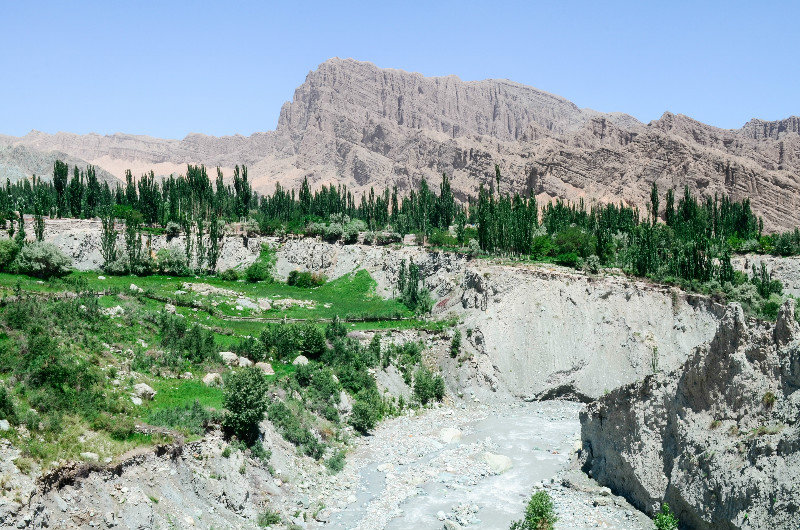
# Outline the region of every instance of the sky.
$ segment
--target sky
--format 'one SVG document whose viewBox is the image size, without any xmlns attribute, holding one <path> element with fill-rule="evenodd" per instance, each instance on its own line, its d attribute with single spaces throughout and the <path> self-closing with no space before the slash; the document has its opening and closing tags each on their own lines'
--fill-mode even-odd
<svg viewBox="0 0 800 530">
<path fill-rule="evenodd" d="M 114 131 L 177 139 L 194 132 L 213 135 L 248 134 L 275 129 L 281 106 L 314 68 L 330 57 L 348 57 L 429 75 L 456 75 L 465 80 L 507 78 L 568 98 L 581 107 L 626 112 L 645 122 L 659 118 L 666 111 L 681 113 L 718 127 L 737 128 L 753 117 L 772 120 L 800 114 L 800 2 L 633 1 L 421 2 L 199 2 L 48 2 L 4 0 L 0 20 L 0 134 L 23 135 L 31 130 L 110 134 Z"/>
</svg>

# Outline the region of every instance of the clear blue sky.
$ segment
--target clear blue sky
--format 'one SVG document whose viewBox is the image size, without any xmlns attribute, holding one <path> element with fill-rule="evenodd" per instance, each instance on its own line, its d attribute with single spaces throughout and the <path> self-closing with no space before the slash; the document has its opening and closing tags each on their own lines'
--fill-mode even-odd
<svg viewBox="0 0 800 530">
<path fill-rule="evenodd" d="M 800 113 L 800 2 L 675 2 L 594 2 L 391 2 L 285 2 L 269 6 L 266 2 L 4 2 L 0 16 L 0 134 L 22 135 L 31 130 L 113 133 L 119 131 L 180 139 L 189 132 L 223 135 L 275 129 L 280 108 L 310 71 L 330 56 L 349 57 L 430 75 L 456 74 L 463 79 L 507 78 L 564 96 L 582 107 L 630 113 L 646 123 L 669 109 L 721 127 L 738 128 L 753 116 L 773 120 Z"/>
</svg>

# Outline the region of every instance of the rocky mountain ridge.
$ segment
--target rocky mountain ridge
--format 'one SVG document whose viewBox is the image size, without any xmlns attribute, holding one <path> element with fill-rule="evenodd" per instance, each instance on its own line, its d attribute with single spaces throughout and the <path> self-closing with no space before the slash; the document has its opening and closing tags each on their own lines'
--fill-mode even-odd
<svg viewBox="0 0 800 530">
<path fill-rule="evenodd" d="M 325 183 L 344 183 L 356 192 L 396 184 L 401 190 L 415 187 L 423 177 L 436 183 L 444 171 L 452 176 L 453 189 L 459 199 L 476 193 L 480 183 L 493 186 L 495 163 L 504 173 L 503 189 L 531 193 L 546 201 L 555 198 L 606 202 L 619 201 L 645 206 L 652 181 L 663 189 L 687 186 L 706 196 L 725 193 L 737 199 L 749 197 L 768 228 L 788 228 L 800 224 L 797 202 L 800 197 L 800 117 L 775 121 L 752 120 L 737 130 L 720 129 L 669 112 L 647 125 L 628 115 L 583 109 L 563 98 L 508 80 L 462 81 L 455 76 L 433 77 L 391 69 L 382 69 L 370 63 L 334 58 L 319 65 L 296 90 L 292 101 L 283 105 L 276 130 L 251 135 L 218 137 L 192 134 L 179 141 L 124 134 L 102 135 L 49 134 L 33 131 L 22 138 L 0 137 L 0 146 L 22 146 L 43 154 L 55 150 L 100 167 L 121 178 L 127 168 L 138 174 L 151 169 L 162 175 L 184 172 L 187 162 L 221 167 L 228 176 L 234 164 L 248 164 L 256 191 L 270 192 L 276 183 L 294 187 L 307 176 L 315 187 Z"/>
</svg>

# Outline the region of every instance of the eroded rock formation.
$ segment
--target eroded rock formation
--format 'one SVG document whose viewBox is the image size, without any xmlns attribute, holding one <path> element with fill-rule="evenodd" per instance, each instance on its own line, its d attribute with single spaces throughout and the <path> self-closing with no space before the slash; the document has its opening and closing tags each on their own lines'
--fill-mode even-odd
<svg viewBox="0 0 800 530">
<path fill-rule="evenodd" d="M 775 324 L 746 319 L 739 304 L 730 305 L 713 340 L 697 349 L 679 369 L 670 373 L 660 373 L 614 390 L 594 403 L 581 415 L 585 468 L 599 481 L 628 498 L 636 507 L 652 514 L 663 500 L 668 503 L 688 527 L 705 529 L 748 528 L 796 529 L 800 504 L 800 430 L 800 328 L 795 318 L 795 301 L 789 300 L 782 308 Z"/>
</svg>

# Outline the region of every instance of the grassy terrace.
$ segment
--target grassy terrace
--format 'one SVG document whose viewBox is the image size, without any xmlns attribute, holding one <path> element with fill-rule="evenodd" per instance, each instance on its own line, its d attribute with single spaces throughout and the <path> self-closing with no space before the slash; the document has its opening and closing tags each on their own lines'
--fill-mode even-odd
<svg viewBox="0 0 800 530">
<path fill-rule="evenodd" d="M 416 318 L 401 302 L 378 296 L 376 283 L 366 271 L 359 271 L 314 288 L 299 288 L 280 283 L 225 281 L 214 277 L 110 276 L 94 272 L 74 272 L 65 278 L 43 281 L 23 275 L 0 273 L 0 367 L 0 386 L 6 388 L 15 411 L 14 429 L 0 433 L 22 451 L 19 468 L 51 467 L 58 461 L 80 458 L 80 453 L 91 451 L 103 458 L 114 458 L 138 446 L 166 441 L 178 434 L 187 439 L 197 438 L 197 432 L 179 427 L 146 434 L 131 431 L 115 433 L 115 425 L 151 424 L 158 415 L 198 403 L 207 410 L 222 411 L 222 389 L 204 385 L 200 380 L 207 373 L 226 369 L 216 361 L 193 363 L 187 369 L 193 373 L 193 379 L 180 378 L 174 369 L 158 368 L 143 371 L 137 368 L 136 359 L 164 349 L 162 331 L 155 319 L 169 300 L 190 328 L 194 323 L 213 332 L 216 351 L 230 349 L 246 337 L 258 337 L 268 322 L 285 318 L 312 322 L 321 327 L 335 317 L 357 319 L 345 325 L 351 330 L 418 329 L 439 330 L 452 323 Z M 66 399 L 81 401 L 81 397 L 68 396 L 55 384 L 44 394 L 27 386 L 31 374 L 20 369 L 35 337 L 51 336 L 64 364 L 91 367 L 100 375 L 98 396 L 106 405 L 98 419 L 87 404 L 81 412 L 72 412 Z M 130 397 L 133 384 L 145 382 L 157 392 L 155 398 L 136 407 Z M 95 298 L 100 312 L 120 305 L 121 315 L 95 317 L 84 322 L 80 315 Z M 85 292 L 104 293 L 96 298 L 83 296 L 79 301 L 55 302 L 35 295 Z M 273 361 L 274 380 L 294 372 L 293 366 L 282 361 Z M 34 314 L 24 322 L 18 324 L 14 312 Z M 264 299 L 272 306 L 265 310 L 256 307 Z M 54 310 L 71 314 L 53 315 Z M 129 288 L 134 283 L 142 292 Z M 293 300 L 281 306 L 281 300 Z M 38 370 L 35 365 L 24 370 Z"/>
</svg>

